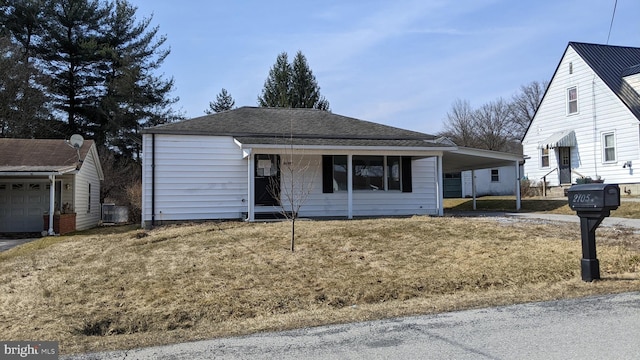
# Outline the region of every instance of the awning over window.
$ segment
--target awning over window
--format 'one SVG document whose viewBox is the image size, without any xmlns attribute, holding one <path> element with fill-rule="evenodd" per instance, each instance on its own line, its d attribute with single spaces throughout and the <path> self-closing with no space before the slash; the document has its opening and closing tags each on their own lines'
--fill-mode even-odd
<svg viewBox="0 0 640 360">
<path fill-rule="evenodd" d="M 569 147 L 576 147 L 577 143 L 574 130 L 565 130 L 554 133 L 546 139 L 541 143 L 540 142 L 539 148 L 546 148 Z"/>
</svg>

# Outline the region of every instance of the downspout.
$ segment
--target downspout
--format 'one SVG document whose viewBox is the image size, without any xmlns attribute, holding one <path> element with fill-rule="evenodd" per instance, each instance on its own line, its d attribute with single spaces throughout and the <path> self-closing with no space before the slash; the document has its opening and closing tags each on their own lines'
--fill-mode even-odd
<svg viewBox="0 0 640 360">
<path fill-rule="evenodd" d="M 151 133 L 152 137 L 151 136 L 152 142 L 152 151 L 151 168 L 152 172 L 151 197 L 151 227 L 155 226 L 155 133 Z"/>
<path fill-rule="evenodd" d="M 595 175 L 597 179 L 598 174 L 597 147 L 596 145 L 598 139 L 597 130 L 597 126 L 596 122 L 597 118 L 596 113 L 596 106 L 595 83 L 595 73 L 592 82 L 592 102 L 593 124 L 593 131 L 594 137 L 593 142 L 594 164 Z"/>
<path fill-rule="evenodd" d="M 52 236 L 55 235 L 54 228 L 53 229 L 54 223 L 55 201 L 55 175 L 49 175 L 50 187 L 50 195 L 49 214 L 48 235 Z"/>
</svg>

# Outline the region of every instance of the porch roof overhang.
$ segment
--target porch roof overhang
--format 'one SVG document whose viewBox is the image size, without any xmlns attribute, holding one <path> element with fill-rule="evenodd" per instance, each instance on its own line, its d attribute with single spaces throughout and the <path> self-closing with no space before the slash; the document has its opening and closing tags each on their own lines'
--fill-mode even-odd
<svg viewBox="0 0 640 360">
<path fill-rule="evenodd" d="M 499 167 L 506 166 L 513 166 L 516 162 L 521 163 L 524 159 L 523 155 L 486 150 L 472 148 L 460 147 L 458 149 L 445 152 L 443 156 L 443 172 L 448 173 Z"/>
<path fill-rule="evenodd" d="M 326 142 L 324 138 L 322 145 L 315 142 L 318 140 L 302 142 L 294 140 L 293 144 L 286 142 L 290 139 L 267 139 L 267 141 L 259 141 L 255 138 L 235 138 L 235 142 L 243 151 L 245 158 L 257 149 L 266 150 L 279 150 L 286 151 L 291 149 L 304 152 L 308 154 L 322 154 L 327 155 L 345 153 L 366 153 L 377 152 L 381 154 L 398 155 L 421 157 L 442 156 L 444 173 L 508 166 L 513 166 L 517 162 L 522 162 L 524 159 L 523 155 L 471 148 L 453 146 L 448 143 L 429 142 L 427 146 L 423 140 L 363 140 L 353 139 L 347 143 L 343 140 Z"/>
<path fill-rule="evenodd" d="M 556 132 L 549 136 L 549 137 L 539 144 L 540 149 L 548 148 L 567 147 L 575 147 L 577 144 L 576 138 L 574 130 L 564 130 Z"/>
<path fill-rule="evenodd" d="M 242 149 L 246 156 L 255 149 L 270 150 L 274 151 L 279 150 L 285 152 L 290 150 L 303 151 L 308 154 L 325 154 L 327 155 L 345 153 L 366 153 L 377 152 L 381 154 L 400 154 L 419 157 L 439 156 L 446 151 L 458 148 L 453 145 L 419 139 L 344 139 L 332 138 L 328 139 L 312 138 L 265 138 L 243 137 L 234 137 L 235 143 Z"/>
</svg>

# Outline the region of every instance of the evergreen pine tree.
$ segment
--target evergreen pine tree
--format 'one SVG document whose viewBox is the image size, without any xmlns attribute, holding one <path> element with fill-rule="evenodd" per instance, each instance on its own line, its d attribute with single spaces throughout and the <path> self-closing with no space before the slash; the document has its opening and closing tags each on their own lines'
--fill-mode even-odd
<svg viewBox="0 0 640 360">
<path fill-rule="evenodd" d="M 226 89 L 222 88 L 221 92 L 216 96 L 216 102 L 209 102 L 209 109 L 205 109 L 205 113 L 210 115 L 216 113 L 233 109 L 235 105 L 235 100 L 233 100 L 232 96 L 228 93 Z"/>
<path fill-rule="evenodd" d="M 260 106 L 279 107 L 306 108 L 314 108 L 329 111 L 329 103 L 320 93 L 320 88 L 317 83 L 316 79 L 308 65 L 306 58 L 301 51 L 298 51 L 291 65 L 287 61 L 287 56 L 286 51 L 280 54 L 271 70 L 263 88 L 262 95 L 258 100 Z"/>
<path fill-rule="evenodd" d="M 258 99 L 259 105 L 263 107 L 290 107 L 289 97 L 291 86 L 292 71 L 291 66 L 288 62 L 288 57 L 286 52 L 282 52 L 278 56 L 275 63 L 269 72 L 269 76 L 265 82 L 262 94 Z"/>
<path fill-rule="evenodd" d="M 67 137 L 74 133 L 96 140 L 98 145 L 118 152 L 126 157 L 136 158 L 140 150 L 141 141 L 139 131 L 141 127 L 157 125 L 178 118 L 171 107 L 178 99 L 168 96 L 173 88 L 173 79 L 166 79 L 155 75 L 170 51 L 163 48 L 166 38 L 158 35 L 158 27 L 150 28 L 151 18 L 136 20 L 136 8 L 126 0 L 117 0 L 110 2 L 103 0 L 5 0 L 0 3 L 0 32 L 10 38 L 13 44 L 19 48 L 25 63 L 30 64 L 46 76 L 47 81 L 40 81 L 38 77 L 31 76 L 28 83 L 35 89 L 43 90 L 47 96 L 49 124 L 43 128 L 53 130 L 56 137 Z"/>
</svg>

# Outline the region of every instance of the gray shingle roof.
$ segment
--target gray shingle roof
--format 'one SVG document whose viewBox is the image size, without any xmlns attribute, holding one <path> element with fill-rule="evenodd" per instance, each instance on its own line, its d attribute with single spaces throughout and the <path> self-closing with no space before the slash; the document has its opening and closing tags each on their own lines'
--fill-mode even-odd
<svg viewBox="0 0 640 360">
<path fill-rule="evenodd" d="M 640 94 L 624 81 L 623 77 L 637 72 L 640 64 L 640 48 L 570 42 L 569 44 L 587 63 L 594 71 L 621 100 L 640 121 Z"/>
<path fill-rule="evenodd" d="M 446 147 L 446 144 L 434 143 L 436 136 L 361 120 L 316 109 L 248 107 L 242 107 L 237 109 L 145 129 L 142 133 L 226 136 L 232 136 L 244 143 L 261 144 L 283 144 L 285 138 L 288 145 L 292 137 L 297 145 L 390 146 Z"/>
<path fill-rule="evenodd" d="M 20 139 L 0 138 L 0 172 L 64 172 L 71 171 L 79 167 L 78 155 L 75 149 L 68 144 L 62 139 Z M 85 140 L 80 150 L 80 157 L 84 159 L 93 144 L 93 140 Z"/>
</svg>

